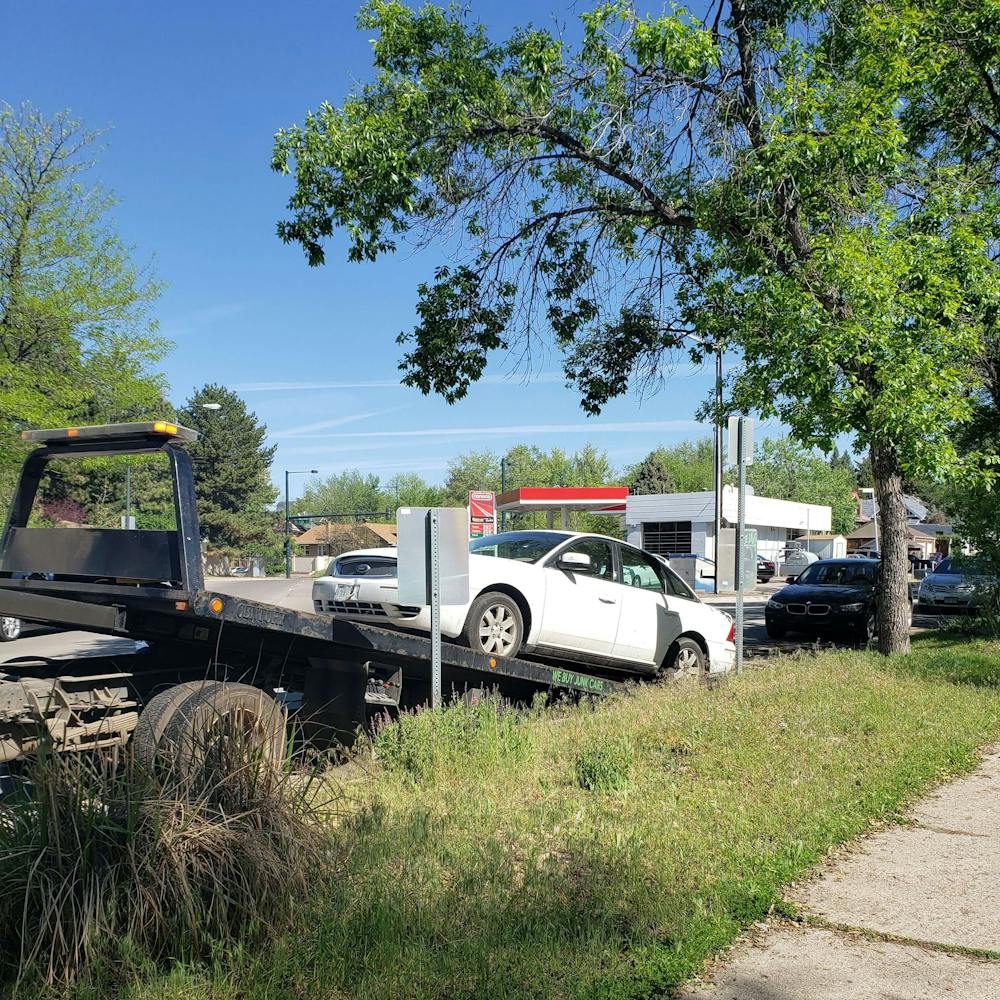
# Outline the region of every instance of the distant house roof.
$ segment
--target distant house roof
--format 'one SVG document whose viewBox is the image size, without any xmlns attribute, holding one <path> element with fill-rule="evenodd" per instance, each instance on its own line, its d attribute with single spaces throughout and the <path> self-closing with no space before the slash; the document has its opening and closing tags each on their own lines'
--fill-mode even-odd
<svg viewBox="0 0 1000 1000">
<path fill-rule="evenodd" d="M 907 510 L 907 519 L 911 522 L 923 522 L 930 512 L 928 507 L 917 497 L 912 495 L 904 495 L 903 500 Z M 874 499 L 862 497 L 859 501 L 859 516 L 862 521 L 870 521 L 874 519 L 875 508 Z"/>
<path fill-rule="evenodd" d="M 354 523 L 342 523 L 324 522 L 312 526 L 296 538 L 296 543 L 303 546 L 314 545 L 324 545 L 344 536 L 355 535 L 366 530 L 370 531 L 389 545 L 396 545 L 396 525 L 370 522 Z"/>
<path fill-rule="evenodd" d="M 397 530 L 396 525 L 384 523 L 367 522 L 362 525 L 373 532 L 389 544 L 393 546 L 397 544 Z"/>
<path fill-rule="evenodd" d="M 935 538 L 939 532 L 935 530 L 947 526 L 918 524 L 907 524 L 907 537 L 909 541 L 929 541 Z M 859 526 L 845 537 L 851 540 L 859 540 L 874 539 L 876 535 L 876 524 L 873 520 Z"/>
</svg>

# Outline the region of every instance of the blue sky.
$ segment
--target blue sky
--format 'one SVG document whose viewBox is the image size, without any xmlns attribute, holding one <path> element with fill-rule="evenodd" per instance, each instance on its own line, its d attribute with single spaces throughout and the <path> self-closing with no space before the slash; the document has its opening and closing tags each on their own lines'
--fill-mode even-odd
<svg viewBox="0 0 1000 1000">
<path fill-rule="evenodd" d="M 416 288 L 444 258 L 444 252 L 406 253 L 371 264 L 349 264 L 335 242 L 324 268 L 309 269 L 300 250 L 280 243 L 274 229 L 293 186 L 268 168 L 273 134 L 325 100 L 338 104 L 353 84 L 371 74 L 368 38 L 354 27 L 355 2 L 214 3 L 52 2 L 6 4 L 0 99 L 15 104 L 28 99 L 47 113 L 68 107 L 91 127 L 112 127 L 96 177 L 120 198 L 114 216 L 122 235 L 167 286 L 156 307 L 161 332 L 177 344 L 164 366 L 177 402 L 202 383 L 219 382 L 240 393 L 266 424 L 278 450 L 273 470 L 317 468 L 323 475 L 354 467 L 386 476 L 414 470 L 432 481 L 442 480 L 449 457 L 486 446 L 499 452 L 518 442 L 572 450 L 589 441 L 605 449 L 617 467 L 638 460 L 652 447 L 702 435 L 692 417 L 711 387 L 711 372 L 682 367 L 662 393 L 643 402 L 633 397 L 614 402 L 597 420 L 584 415 L 573 392 L 563 386 L 558 355 L 533 357 L 530 373 L 498 358 L 486 380 L 455 406 L 397 385 L 398 332 L 412 328 Z M 574 6 L 562 0 L 543 7 L 525 0 L 472 0 L 473 13 L 498 33 L 532 20 L 574 19 Z"/>
</svg>

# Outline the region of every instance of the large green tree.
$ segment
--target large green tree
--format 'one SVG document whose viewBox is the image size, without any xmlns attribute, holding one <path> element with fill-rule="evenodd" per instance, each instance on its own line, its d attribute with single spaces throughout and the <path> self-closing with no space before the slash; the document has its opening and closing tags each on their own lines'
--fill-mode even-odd
<svg viewBox="0 0 1000 1000">
<path fill-rule="evenodd" d="M 382 486 L 379 476 L 356 469 L 351 469 L 309 482 L 294 505 L 295 512 L 314 514 L 368 515 L 369 520 L 373 515 L 380 520 L 385 516 L 384 512 L 391 508 L 395 501 Z"/>
<path fill-rule="evenodd" d="M 643 466 L 660 468 L 672 484 L 671 492 L 695 492 L 712 490 L 714 481 L 714 447 L 711 438 L 704 438 L 696 441 L 685 441 L 672 446 L 659 447 L 650 452 L 641 462 L 627 470 L 627 479 L 637 487 Z"/>
<path fill-rule="evenodd" d="M 164 383 L 154 369 L 166 350 L 166 342 L 156 337 L 149 309 L 159 287 L 133 262 L 131 250 L 119 238 L 110 220 L 111 196 L 87 179 L 95 161 L 97 133 L 87 131 L 66 112 L 47 117 L 28 104 L 16 109 L 0 105 L 0 489 L 6 495 L 22 452 L 15 439 L 20 429 L 152 416 L 163 395 Z"/>
<path fill-rule="evenodd" d="M 984 193 L 983 210 L 993 209 L 1000 186 L 1000 4 L 995 0 L 964 0 L 957 4 L 940 0 L 882 0 L 866 17 L 856 19 L 861 31 L 845 36 L 842 43 L 852 57 L 857 46 L 881 47 L 887 58 L 904 62 L 914 69 L 906 88 L 902 121 L 910 141 L 942 164 L 961 164 L 968 182 L 977 184 Z M 1000 449 L 1000 313 L 993 298 L 986 297 L 984 339 L 976 361 L 981 377 L 968 386 L 976 411 L 972 422 L 956 430 L 957 448 L 979 455 L 987 472 Z M 940 485 L 920 481 L 910 485 L 937 506 L 936 520 L 945 512 L 965 539 L 1000 563 L 1000 492 L 986 477 L 974 482 L 953 481 Z M 843 18 L 857 18 L 857 4 L 844 1 Z M 998 240 L 994 238 L 991 259 L 996 269 Z M 1000 275 L 994 272 L 994 283 L 1000 284 Z"/>
<path fill-rule="evenodd" d="M 273 506 L 278 494 L 269 474 L 276 446 L 265 445 L 267 429 L 239 396 L 219 384 L 207 384 L 192 394 L 177 415 L 181 423 L 199 432 L 198 441 L 189 446 L 194 467 L 196 491 L 202 536 L 210 549 L 222 555 L 270 554 L 280 540 L 275 534 Z"/>
<path fill-rule="evenodd" d="M 834 467 L 821 456 L 786 437 L 763 441 L 752 464 L 748 468 L 748 482 L 759 495 L 793 501 L 830 506 L 832 513 L 832 530 L 836 533 L 846 534 L 854 529 L 857 506 L 854 495 L 854 475 L 841 465 Z"/>
<path fill-rule="evenodd" d="M 490 352 L 529 345 L 545 330 L 565 353 L 567 375 L 592 413 L 633 385 L 655 387 L 678 353 L 739 352 L 745 363 L 729 378 L 729 408 L 781 418 L 800 443 L 827 451 L 846 432 L 871 456 L 881 524 L 880 650 L 905 651 L 910 643 L 903 475 L 983 475 L 982 465 L 955 447 L 953 430 L 971 417 L 985 313 L 997 297 L 989 256 L 993 214 L 959 162 L 939 162 L 911 140 L 900 117 L 920 53 L 884 47 L 876 33 L 859 32 L 854 47 L 841 46 L 842 23 L 819 3 L 714 0 L 703 22 L 682 11 L 644 16 L 625 0 L 604 3 L 582 15 L 582 41 L 574 46 L 545 30 L 523 30 L 500 42 L 456 9 L 410 8 L 397 0 L 372 0 L 361 9 L 360 26 L 373 34 L 374 77 L 337 107 L 327 104 L 275 138 L 273 166 L 295 174 L 296 187 L 278 235 L 303 246 L 312 265 L 324 260 L 324 244 L 336 229 L 345 231 L 351 260 L 371 260 L 394 249 L 400 236 L 445 248 L 448 258 L 419 289 L 418 325 L 402 337 L 404 382 L 455 400 L 482 375 Z M 859 3 L 850 8 L 863 24 L 876 15 Z"/>
</svg>

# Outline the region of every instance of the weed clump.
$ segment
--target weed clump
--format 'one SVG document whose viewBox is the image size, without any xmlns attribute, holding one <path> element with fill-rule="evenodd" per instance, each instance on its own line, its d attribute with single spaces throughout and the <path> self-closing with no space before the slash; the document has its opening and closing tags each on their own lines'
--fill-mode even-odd
<svg viewBox="0 0 1000 1000">
<path fill-rule="evenodd" d="M 373 755 L 389 770 L 401 773 L 422 783 L 429 783 L 439 777 L 521 762 L 529 756 L 534 744 L 534 728 L 526 723 L 531 713 L 516 710 L 496 694 L 488 694 L 474 703 L 456 701 L 436 710 L 424 709 L 401 715 L 394 724 L 383 727 L 372 739 Z"/>
<path fill-rule="evenodd" d="M 634 756 L 634 751 L 630 744 L 620 740 L 609 740 L 597 745 L 586 748 L 577 755 L 575 762 L 575 774 L 578 785 L 585 790 L 601 793 L 623 791 L 629 786 Z"/>
<path fill-rule="evenodd" d="M 327 839 L 318 820 L 320 809 L 308 779 L 239 745 L 239 734 L 229 734 L 227 752 L 167 773 L 152 774 L 129 755 L 107 751 L 84 755 L 41 752 L 26 768 L 24 789 L 4 802 L 0 824 L 0 924 L 6 975 L 66 984 L 91 967 L 114 959 L 115 949 L 140 953 L 154 961 L 167 958 L 198 959 L 227 944 L 262 938 L 288 926 L 297 901 L 305 897 L 327 857 Z"/>
</svg>

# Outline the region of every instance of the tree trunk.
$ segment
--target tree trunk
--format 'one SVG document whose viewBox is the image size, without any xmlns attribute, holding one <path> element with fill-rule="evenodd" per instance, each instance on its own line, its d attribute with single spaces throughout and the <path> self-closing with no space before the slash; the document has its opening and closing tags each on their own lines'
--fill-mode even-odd
<svg viewBox="0 0 1000 1000">
<path fill-rule="evenodd" d="M 877 514 L 881 562 L 877 600 L 878 628 L 878 650 L 883 654 L 909 652 L 910 636 L 911 603 L 909 592 L 909 567 L 907 543 L 907 513 L 903 498 L 902 472 L 895 446 L 876 435 L 872 442 L 870 455 L 878 508 Z"/>
</svg>

